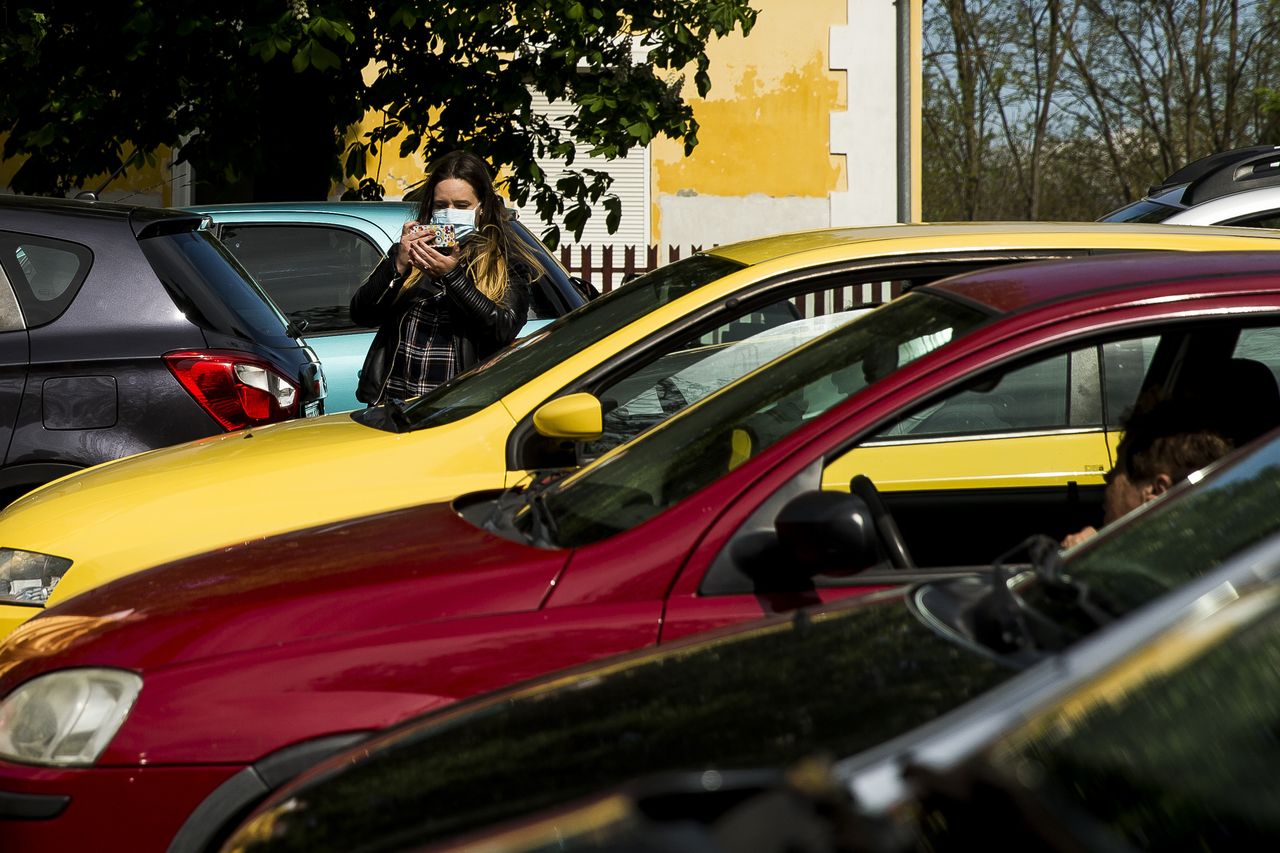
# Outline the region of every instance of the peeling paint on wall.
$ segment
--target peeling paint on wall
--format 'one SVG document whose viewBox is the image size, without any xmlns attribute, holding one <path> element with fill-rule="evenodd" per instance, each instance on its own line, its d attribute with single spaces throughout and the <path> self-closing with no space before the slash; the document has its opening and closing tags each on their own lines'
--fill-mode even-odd
<svg viewBox="0 0 1280 853">
<path fill-rule="evenodd" d="M 660 138 L 652 144 L 653 241 L 681 245 L 722 243 L 779 230 L 827 226 L 829 219 L 829 193 L 846 188 L 844 157 L 832 156 L 828 148 L 830 113 L 844 109 L 848 99 L 844 73 L 829 71 L 826 53 L 831 26 L 845 24 L 846 0 L 755 0 L 760 14 L 751 34 L 712 42 L 708 47 L 712 87 L 706 99 L 699 98 L 690 81 L 684 90 L 700 125 L 698 146 L 687 159 L 680 143 Z"/>
</svg>

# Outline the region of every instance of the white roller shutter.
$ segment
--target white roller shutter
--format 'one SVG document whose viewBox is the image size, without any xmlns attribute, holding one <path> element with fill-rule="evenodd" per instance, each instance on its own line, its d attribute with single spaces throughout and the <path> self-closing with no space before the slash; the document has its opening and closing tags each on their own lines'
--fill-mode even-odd
<svg viewBox="0 0 1280 853">
<path fill-rule="evenodd" d="M 590 168 L 610 173 L 614 179 L 611 190 L 622 201 L 622 215 L 618 230 L 609 235 L 606 224 L 606 211 L 601 205 L 593 211 L 578 244 L 596 247 L 611 245 L 620 246 L 647 246 L 649 242 L 649 152 L 647 147 L 632 149 L 628 156 L 611 161 L 587 156 L 588 147 L 579 145 L 572 169 Z M 552 104 L 541 93 L 533 92 L 533 110 L 555 121 L 571 114 L 570 104 L 562 100 Z M 536 208 L 530 204 L 521 209 L 520 217 L 534 233 L 540 233 L 546 226 L 538 216 Z M 551 185 L 564 170 L 563 161 L 538 157 L 538 164 L 548 176 Z M 572 236 L 560 221 L 562 246 L 574 243 Z"/>
</svg>

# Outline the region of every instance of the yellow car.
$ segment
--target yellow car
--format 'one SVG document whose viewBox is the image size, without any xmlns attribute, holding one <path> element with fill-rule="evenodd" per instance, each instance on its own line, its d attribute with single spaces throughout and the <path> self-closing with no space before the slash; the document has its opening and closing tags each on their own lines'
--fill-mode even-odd
<svg viewBox="0 0 1280 853">
<path fill-rule="evenodd" d="M 514 484 L 534 469 L 574 465 L 638 433 L 865 305 L 883 301 L 914 285 L 968 270 L 1019 261 L 1129 250 L 1213 250 L 1280 249 L 1280 237 L 1260 230 L 1125 224 L 996 223 L 920 225 L 835 229 L 784 235 L 721 247 L 665 267 L 588 304 L 505 351 L 492 361 L 413 401 L 228 434 L 110 462 L 48 484 L 20 499 L 0 515 L 0 636 L 55 602 L 126 574 L 174 559 L 294 530 Z M 972 441 L 957 453 L 935 442 L 911 450 L 934 458 L 907 478 L 918 488 L 922 476 L 950 488 L 1004 477 L 1021 484 L 1063 477 L 1055 447 L 1085 448 L 1088 461 L 1074 467 L 1083 482 L 1097 484 L 1109 463 L 1105 429 L 1065 430 L 1031 455 L 974 454 Z M 880 453 L 903 458 L 903 447 L 886 447 Z M 789 338 L 780 331 L 809 326 Z"/>
</svg>

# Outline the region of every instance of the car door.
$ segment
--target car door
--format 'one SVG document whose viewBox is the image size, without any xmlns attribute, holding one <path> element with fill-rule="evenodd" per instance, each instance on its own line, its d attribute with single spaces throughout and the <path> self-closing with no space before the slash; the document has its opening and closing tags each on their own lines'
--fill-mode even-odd
<svg viewBox="0 0 1280 853">
<path fill-rule="evenodd" d="M 1108 412 L 1128 410 L 1143 390 L 1171 394 L 1195 393 L 1195 383 L 1213 379 L 1227 362 L 1243 359 L 1266 363 L 1280 375 L 1280 321 L 1273 317 L 1244 321 L 1228 318 L 1190 329 L 1183 318 L 1165 322 L 1167 326 L 1075 344 L 1066 350 L 1007 360 L 952 388 L 941 388 L 887 423 L 876 425 L 853 446 L 830 451 L 761 500 L 745 520 L 741 512 L 728 542 L 709 534 L 694 553 L 671 592 L 664 617 L 664 641 L 733 621 L 866 592 L 869 585 L 911 582 L 922 575 L 898 571 L 816 576 L 811 585 L 777 589 L 742 581 L 747 576 L 735 566 L 735 542 L 769 529 L 785 501 L 811 488 L 847 490 L 853 474 L 864 474 L 885 487 L 882 496 L 917 564 L 926 575 L 965 566 L 984 566 L 1003 554 L 1013 563 L 1027 559 L 1017 548 L 1032 534 L 1045 534 L 1057 540 L 1087 524 L 1100 526 L 1102 484 L 1092 467 L 1110 464 Z M 1280 390 L 1270 387 L 1271 427 L 1280 424 Z M 1260 395 L 1236 404 L 1244 415 L 1264 403 Z M 1079 420 L 1073 420 L 1073 394 L 1086 398 Z M 1109 363 L 1117 368 L 1109 386 L 1099 372 Z"/>
</svg>

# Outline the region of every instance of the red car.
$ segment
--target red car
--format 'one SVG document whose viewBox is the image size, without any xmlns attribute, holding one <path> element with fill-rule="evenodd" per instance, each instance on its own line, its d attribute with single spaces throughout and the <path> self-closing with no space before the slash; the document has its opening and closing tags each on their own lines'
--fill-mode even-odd
<svg viewBox="0 0 1280 853">
<path fill-rule="evenodd" d="M 250 543 L 135 574 L 74 598 L 24 625 L 0 651 L 0 829 L 5 849 L 70 849 L 87 839 L 122 850 L 207 850 L 265 793 L 324 756 L 390 723 L 527 677 L 790 608 L 984 564 L 1032 532 L 1060 535 L 1097 519 L 1101 474 L 1088 451 L 1078 465 L 1063 456 L 1111 442 L 1120 413 L 1144 387 L 1213 395 L 1226 418 L 1235 399 L 1248 402 L 1234 424 L 1239 441 L 1280 421 L 1280 259 L 1271 254 L 1132 255 L 1009 267 L 925 285 L 759 370 L 576 473 L 518 494 L 480 494 Z M 867 479 L 852 478 L 867 510 L 847 514 L 822 491 L 852 472 L 896 483 L 879 495 Z M 912 471 L 921 457 L 936 471 Z"/>
</svg>

